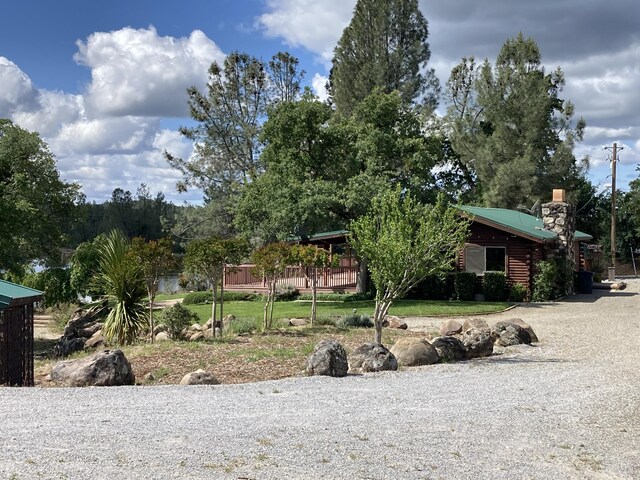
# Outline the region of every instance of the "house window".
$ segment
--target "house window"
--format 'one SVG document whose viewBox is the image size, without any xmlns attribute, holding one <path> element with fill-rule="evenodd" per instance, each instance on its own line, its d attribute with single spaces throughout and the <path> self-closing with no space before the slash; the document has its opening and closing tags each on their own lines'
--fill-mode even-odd
<svg viewBox="0 0 640 480">
<path fill-rule="evenodd" d="M 474 273 L 481 275 L 488 271 L 493 271 L 506 272 L 506 247 L 485 247 L 477 245 L 467 245 L 465 248 L 465 271 Z"/>
</svg>

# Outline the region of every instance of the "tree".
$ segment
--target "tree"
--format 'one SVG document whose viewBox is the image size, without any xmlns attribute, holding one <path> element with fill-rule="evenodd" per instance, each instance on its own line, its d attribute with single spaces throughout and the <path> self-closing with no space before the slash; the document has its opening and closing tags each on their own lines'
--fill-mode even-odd
<svg viewBox="0 0 640 480">
<path fill-rule="evenodd" d="M 428 23 L 419 9 L 417 0 L 359 0 L 356 4 L 351 22 L 345 29 L 334 51 L 328 89 L 338 113 L 343 116 L 349 116 L 357 104 L 365 98 L 377 87 L 388 93 L 397 90 L 400 94 L 404 104 L 408 105 L 415 101 L 432 109 L 436 107 L 439 87 L 434 71 L 426 68 L 430 55 L 428 42 Z"/>
<path fill-rule="evenodd" d="M 99 286 L 92 279 L 97 275 L 99 268 L 101 246 L 106 242 L 106 234 L 99 234 L 93 241 L 81 243 L 76 249 L 70 260 L 70 285 L 77 293 L 83 296 L 97 296 L 104 295 L 106 292 L 98 290 Z"/>
<path fill-rule="evenodd" d="M 291 263 L 299 266 L 311 288 L 312 294 L 312 301 L 310 322 L 312 326 L 315 324 L 317 311 L 317 295 L 318 279 L 319 275 L 329 267 L 337 265 L 339 257 L 332 257 L 328 251 L 313 245 L 295 245 L 291 247 Z"/>
<path fill-rule="evenodd" d="M 404 296 L 409 290 L 427 276 L 450 270 L 457 253 L 463 246 L 468 234 L 468 223 L 460 218 L 455 208 L 446 205 L 441 196 L 433 207 L 419 203 L 409 194 L 405 194 L 399 188 L 383 192 L 373 200 L 371 210 L 365 215 L 351 223 L 351 244 L 367 260 L 372 279 L 376 287 L 374 319 L 375 331 L 375 343 L 382 344 L 382 323 L 393 301 Z"/>
<path fill-rule="evenodd" d="M 20 265 L 36 260 L 56 260 L 59 255 L 59 248 L 65 244 L 65 226 L 74 223 L 79 186 L 62 181 L 56 168 L 55 160 L 46 143 L 41 140 L 37 133 L 28 132 L 6 119 L 0 119 L 0 210 L 2 214 L 0 220 L 0 252 L 0 272 L 15 269 Z"/>
<path fill-rule="evenodd" d="M 276 284 L 292 261 L 291 252 L 291 245 L 282 242 L 268 244 L 262 247 L 252 253 L 251 262 L 255 265 L 251 272 L 255 275 L 263 277 L 267 285 L 267 298 L 264 306 L 263 325 L 263 330 L 269 330 L 273 324 L 273 311 L 276 289 Z"/>
<path fill-rule="evenodd" d="M 215 328 L 217 321 L 218 285 L 222 284 L 226 265 L 238 265 L 247 254 L 249 249 L 248 243 L 242 239 L 223 239 L 219 237 L 210 237 L 206 239 L 195 239 L 187 245 L 184 260 L 185 269 L 189 272 L 206 278 L 212 290 L 213 299 L 212 304 L 212 332 L 215 337 Z M 223 298 L 224 292 L 222 289 L 220 297 L 220 324 L 222 327 L 223 309 Z"/>
<path fill-rule="evenodd" d="M 290 102 L 296 100 L 300 92 L 300 85 L 305 72 L 298 70 L 299 62 L 297 58 L 286 52 L 279 52 L 272 57 L 268 64 L 269 91 L 270 102 Z"/>
<path fill-rule="evenodd" d="M 160 278 L 177 267 L 177 258 L 172 254 L 173 244 L 170 238 L 165 238 L 158 240 L 152 240 L 148 242 L 143 237 L 136 237 L 132 240 L 129 251 L 129 254 L 136 262 L 140 266 L 145 282 L 149 305 L 149 316 L 150 336 L 152 343 L 154 339 L 154 324 L 153 313 L 155 297 L 157 295 Z"/>
<path fill-rule="evenodd" d="M 142 268 L 132 258 L 129 254 L 129 242 L 122 232 L 114 230 L 106 235 L 104 242 L 100 244 L 98 270 L 95 280 L 98 289 L 105 292 L 100 303 L 106 302 L 108 313 L 103 328 L 103 335 L 110 341 L 120 344 L 131 344 L 138 338 L 138 334 L 146 324 L 146 306 L 144 302 L 146 291 Z"/>
<path fill-rule="evenodd" d="M 515 38 L 506 40 L 493 67 L 486 59 L 478 70 L 473 58 L 465 59 L 454 69 L 448 82 L 450 105 L 448 113 L 452 145 L 460 157 L 460 167 L 476 176 L 482 190 L 485 206 L 514 208 L 520 205 L 529 205 L 548 196 L 553 187 L 562 186 L 570 192 L 581 175 L 585 165 L 578 165 L 572 151 L 575 142 L 582 139 L 585 124 L 582 119 L 573 123 L 574 105 L 557 97 L 565 84 L 564 76 L 560 68 L 548 75 L 541 65 L 541 54 L 535 41 L 520 34 Z"/>
</svg>

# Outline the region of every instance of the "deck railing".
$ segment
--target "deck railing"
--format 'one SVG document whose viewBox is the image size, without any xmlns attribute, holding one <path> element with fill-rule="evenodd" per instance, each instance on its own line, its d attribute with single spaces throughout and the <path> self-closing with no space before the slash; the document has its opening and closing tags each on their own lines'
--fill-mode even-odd
<svg viewBox="0 0 640 480">
<path fill-rule="evenodd" d="M 317 285 L 319 289 L 338 290 L 344 290 L 355 287 L 359 268 L 355 267 L 339 267 L 308 269 L 309 275 L 315 275 L 317 279 Z M 266 282 L 262 277 L 256 276 L 251 272 L 254 265 L 250 264 L 245 264 L 238 266 L 229 268 L 225 273 L 224 282 L 225 288 L 231 289 L 235 288 L 242 289 L 261 289 L 266 288 Z M 292 266 L 286 268 L 284 273 L 277 282 L 278 285 L 289 284 L 294 286 L 299 289 L 309 289 L 311 286 L 302 268 L 298 266 Z"/>
</svg>

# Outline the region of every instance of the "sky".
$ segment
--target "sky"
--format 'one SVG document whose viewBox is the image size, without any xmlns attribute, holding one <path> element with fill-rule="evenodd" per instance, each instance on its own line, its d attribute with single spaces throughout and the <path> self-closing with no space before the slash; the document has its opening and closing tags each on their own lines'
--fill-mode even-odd
<svg viewBox="0 0 640 480">
<path fill-rule="evenodd" d="M 112 0 L 103 3 L 80 0 L 5 0 L 0 11 L 0 118 L 9 118 L 25 129 L 39 132 L 55 155 L 62 179 L 79 183 L 89 201 L 107 201 L 116 187 L 135 192 L 142 182 L 154 193 L 161 192 L 174 203 L 200 203 L 203 194 L 193 189 L 179 195 L 174 185 L 182 176 L 168 166 L 162 154 L 165 150 L 184 159 L 191 154 L 192 145 L 178 134 L 178 126 L 189 125 L 186 90 L 190 86 L 205 87 L 209 65 L 233 51 L 243 51 L 267 61 L 277 51 L 287 51 L 299 58 L 307 84 L 322 98 L 334 47 L 351 17 L 356 0 L 192 0 L 182 3 L 166 0 Z M 563 69 L 567 83 L 560 97 L 574 102 L 577 115 L 587 122 L 585 138 L 574 150 L 576 157 L 590 156 L 589 178 L 602 192 L 611 182 L 611 152 L 603 148 L 616 142 L 623 150 L 619 154 L 617 186 L 624 190 L 640 173 L 635 169 L 640 162 L 640 11 L 635 0 L 482 0 L 420 0 L 420 7 L 429 23 L 430 64 L 444 85 L 453 67 L 464 57 L 494 60 L 505 40 L 520 33 L 537 41 L 546 70 Z M 447 110 L 443 99 L 438 112 Z"/>
</svg>

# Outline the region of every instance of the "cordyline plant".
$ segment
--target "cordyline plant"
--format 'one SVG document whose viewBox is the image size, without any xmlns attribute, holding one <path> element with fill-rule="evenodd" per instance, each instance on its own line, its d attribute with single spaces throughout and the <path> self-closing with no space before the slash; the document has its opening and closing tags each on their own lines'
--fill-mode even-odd
<svg viewBox="0 0 640 480">
<path fill-rule="evenodd" d="M 317 313 L 317 292 L 319 275 L 325 272 L 328 268 L 337 266 L 339 260 L 339 256 L 333 256 L 327 250 L 311 245 L 295 245 L 291 247 L 291 263 L 299 266 L 311 288 L 312 294 L 312 301 L 310 322 L 312 326 L 315 324 Z"/>
<path fill-rule="evenodd" d="M 455 208 L 447 205 L 443 198 L 439 197 L 436 205 L 423 205 L 407 194 L 403 194 L 400 189 L 385 191 L 373 199 L 372 206 L 368 213 L 351 223 L 350 242 L 359 255 L 366 259 L 376 291 L 374 319 L 375 331 L 375 343 L 382 344 L 382 324 L 393 301 L 404 296 L 410 289 L 423 280 L 426 276 L 451 270 L 456 254 L 463 246 L 468 234 L 468 222 L 460 217 Z"/>
<path fill-rule="evenodd" d="M 222 331 L 223 299 L 224 292 L 223 281 L 225 269 L 240 264 L 249 251 L 249 245 L 245 240 L 233 238 L 225 239 L 214 236 L 206 239 L 194 240 L 187 245 L 184 263 L 186 270 L 207 279 L 211 287 L 213 296 L 212 309 L 212 332 L 215 336 L 217 306 L 220 302 L 220 323 Z M 218 285 L 220 285 L 220 300 L 218 303 Z"/>
<path fill-rule="evenodd" d="M 279 242 L 266 245 L 253 252 L 251 260 L 255 265 L 251 271 L 254 275 L 263 277 L 267 285 L 267 299 L 264 306 L 263 323 L 263 329 L 268 330 L 273 326 L 273 309 L 274 305 L 277 281 L 282 277 L 287 268 L 292 262 L 292 250 L 290 245 L 283 242 Z"/>
</svg>

